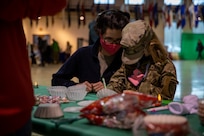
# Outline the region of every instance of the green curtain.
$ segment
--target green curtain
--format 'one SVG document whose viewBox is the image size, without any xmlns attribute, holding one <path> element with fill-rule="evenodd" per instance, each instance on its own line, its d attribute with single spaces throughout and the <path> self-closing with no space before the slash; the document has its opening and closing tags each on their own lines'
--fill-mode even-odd
<svg viewBox="0 0 204 136">
<path fill-rule="evenodd" d="M 180 58 L 183 60 L 196 60 L 198 53 L 196 52 L 196 48 L 198 40 L 199 39 L 201 40 L 204 45 L 204 34 L 199 34 L 187 33 L 183 33 L 181 39 L 181 47 Z M 204 58 L 204 52 L 203 50 L 202 55 Z"/>
</svg>

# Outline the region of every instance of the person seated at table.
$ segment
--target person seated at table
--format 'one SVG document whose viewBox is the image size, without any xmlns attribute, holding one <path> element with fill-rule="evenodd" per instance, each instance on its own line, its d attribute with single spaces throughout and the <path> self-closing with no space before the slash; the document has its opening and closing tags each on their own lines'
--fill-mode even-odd
<svg viewBox="0 0 204 136">
<path fill-rule="evenodd" d="M 122 64 L 120 69 L 114 73 L 114 74 L 111 78 L 107 88 L 115 91 L 119 93 L 123 92 L 125 90 L 131 90 L 147 94 L 158 96 L 159 93 L 162 97 L 162 99 L 166 99 L 173 100 L 175 92 L 178 81 L 177 80 L 176 70 L 174 65 L 170 58 L 168 58 L 168 54 L 156 35 L 152 28 L 142 20 L 138 20 L 130 23 L 126 25 L 122 31 L 122 38 L 120 43 L 123 49 L 122 60 L 123 64 Z"/>
<path fill-rule="evenodd" d="M 121 58 L 122 53 L 122 49 L 120 44 L 122 29 L 125 25 L 129 23 L 129 16 L 123 12 L 118 10 L 107 10 L 100 13 L 99 14 L 96 19 L 96 25 L 95 27 L 99 37 L 96 42 L 92 45 L 87 46 L 79 48 L 62 66 L 57 72 L 53 74 L 51 82 L 52 86 L 64 86 L 68 87 L 77 84 L 77 82 L 72 81 L 73 76 L 74 77 L 78 78 L 79 82 L 85 84 L 88 92 L 93 91 L 98 91 L 104 88 L 104 86 L 102 82 L 102 78 L 104 78 L 106 83 L 108 83 L 113 73 L 119 69 L 122 63 Z"/>
</svg>

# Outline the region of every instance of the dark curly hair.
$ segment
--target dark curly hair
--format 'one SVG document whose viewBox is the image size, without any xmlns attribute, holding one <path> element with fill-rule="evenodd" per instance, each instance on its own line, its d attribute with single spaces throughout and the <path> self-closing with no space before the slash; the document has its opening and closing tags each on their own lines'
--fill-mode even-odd
<svg viewBox="0 0 204 136">
<path fill-rule="evenodd" d="M 96 22 L 95 29 L 98 34 L 98 35 L 103 34 L 106 32 L 107 28 L 114 29 L 122 30 L 125 25 L 129 23 L 130 18 L 130 14 L 126 12 L 123 12 L 119 10 L 106 10 L 98 14 L 98 16 L 96 20 Z"/>
</svg>

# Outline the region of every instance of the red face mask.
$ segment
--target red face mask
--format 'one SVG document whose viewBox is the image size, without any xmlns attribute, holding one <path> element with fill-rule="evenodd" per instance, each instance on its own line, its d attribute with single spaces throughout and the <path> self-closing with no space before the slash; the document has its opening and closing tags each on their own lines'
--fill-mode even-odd
<svg viewBox="0 0 204 136">
<path fill-rule="evenodd" d="M 103 49 L 111 55 L 115 54 L 121 47 L 121 45 L 119 44 L 106 43 L 102 37 L 100 37 L 100 42 Z"/>
</svg>

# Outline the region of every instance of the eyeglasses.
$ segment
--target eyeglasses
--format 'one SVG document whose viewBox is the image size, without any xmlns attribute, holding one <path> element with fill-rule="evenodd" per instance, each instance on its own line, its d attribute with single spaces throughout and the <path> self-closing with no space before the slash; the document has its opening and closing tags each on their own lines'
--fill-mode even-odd
<svg viewBox="0 0 204 136">
<path fill-rule="evenodd" d="M 121 38 L 117 39 L 113 39 L 109 37 L 105 37 L 104 40 L 104 42 L 112 44 L 120 44 Z"/>
</svg>

